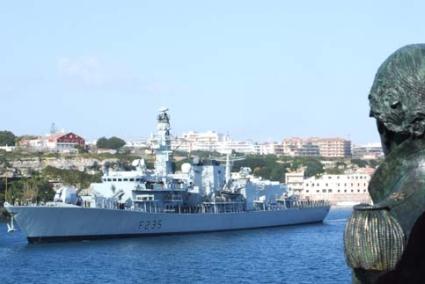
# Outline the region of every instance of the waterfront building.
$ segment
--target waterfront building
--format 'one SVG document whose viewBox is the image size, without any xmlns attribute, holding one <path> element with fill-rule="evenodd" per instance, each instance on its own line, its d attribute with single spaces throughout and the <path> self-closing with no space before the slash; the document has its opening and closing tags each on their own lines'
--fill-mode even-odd
<svg viewBox="0 0 425 284">
<path fill-rule="evenodd" d="M 349 202 L 359 203 L 362 202 L 370 202 L 371 200 L 368 191 L 368 186 L 370 178 L 373 173 L 373 169 L 367 167 L 367 170 L 360 170 L 353 173 L 346 174 L 332 175 L 327 174 L 305 178 L 303 172 L 287 173 L 285 176 L 285 181 L 289 188 L 299 195 L 302 199 L 317 200 L 327 200 L 334 204 Z"/>
<path fill-rule="evenodd" d="M 303 189 L 304 183 L 304 172 L 303 170 L 301 171 L 286 173 L 285 176 L 285 183 L 290 191 L 299 196 L 301 193 Z"/>
</svg>

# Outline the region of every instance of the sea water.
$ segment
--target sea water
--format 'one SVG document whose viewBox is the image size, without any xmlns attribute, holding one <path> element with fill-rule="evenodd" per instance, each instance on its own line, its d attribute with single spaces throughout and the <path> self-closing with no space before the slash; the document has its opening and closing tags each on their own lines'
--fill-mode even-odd
<svg viewBox="0 0 425 284">
<path fill-rule="evenodd" d="M 275 228 L 183 235 L 173 235 L 127 239 L 40 244 L 28 244 L 24 236 L 19 230 L 12 234 L 7 234 L 6 224 L 0 223 L 0 283 L 179 283 L 350 283 L 351 279 L 350 269 L 345 264 L 343 248 L 343 232 L 347 217 L 351 214 L 351 208 L 333 208 L 324 222 L 320 224 L 302 225 Z"/>
</svg>

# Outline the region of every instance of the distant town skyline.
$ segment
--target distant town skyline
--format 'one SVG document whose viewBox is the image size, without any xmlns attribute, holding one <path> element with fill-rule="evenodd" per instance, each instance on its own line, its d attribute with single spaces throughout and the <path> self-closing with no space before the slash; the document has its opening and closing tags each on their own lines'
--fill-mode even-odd
<svg viewBox="0 0 425 284">
<path fill-rule="evenodd" d="M 225 134 L 229 133 L 235 140 L 278 141 L 286 137 L 341 137 L 359 144 L 379 141 L 374 120 L 369 118 L 368 93 L 378 67 L 392 52 L 404 45 L 424 41 L 424 32 L 421 21 L 425 3 L 418 1 L 362 1 L 347 3 L 336 1 L 317 2 L 249 1 L 131 1 L 118 3 L 97 0 L 64 2 L 48 1 L 4 2 L 0 11 L 0 35 L 3 43 L 0 47 L 0 90 L 1 108 L 0 130 L 12 130 L 16 135 L 48 133 L 51 123 L 91 139 L 103 136 L 116 136 L 126 138 L 145 137 L 154 132 L 156 112 L 162 106 L 169 107 L 172 120 L 172 132 L 177 135 L 190 130 L 202 132 L 210 129 Z"/>
</svg>

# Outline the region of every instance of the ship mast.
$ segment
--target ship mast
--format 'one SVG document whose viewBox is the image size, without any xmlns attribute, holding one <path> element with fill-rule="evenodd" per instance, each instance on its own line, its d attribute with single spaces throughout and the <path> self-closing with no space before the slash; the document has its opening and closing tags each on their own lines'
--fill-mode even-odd
<svg viewBox="0 0 425 284">
<path fill-rule="evenodd" d="M 225 163 L 226 161 L 225 170 L 225 187 L 226 189 L 230 189 L 232 181 L 231 176 L 231 171 L 233 164 L 234 161 L 238 161 L 246 159 L 243 157 L 238 157 L 240 158 L 233 157 L 232 159 L 232 152 L 231 150 L 226 153 L 226 158 Z M 224 160 L 218 159 L 216 160 L 221 161 L 223 161 Z"/>
<path fill-rule="evenodd" d="M 155 172 L 157 176 L 166 176 L 172 172 L 171 156 L 172 150 L 171 152 L 170 121 L 170 117 L 168 113 L 168 108 L 161 108 L 158 115 L 157 120 L 157 131 L 154 137 L 153 149 L 155 150 L 155 154 L 156 158 L 155 163 Z"/>
</svg>

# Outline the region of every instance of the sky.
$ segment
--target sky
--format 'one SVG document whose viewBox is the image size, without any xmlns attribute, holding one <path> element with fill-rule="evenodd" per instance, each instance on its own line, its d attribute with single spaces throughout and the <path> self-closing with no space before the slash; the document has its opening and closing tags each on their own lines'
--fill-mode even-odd
<svg viewBox="0 0 425 284">
<path fill-rule="evenodd" d="M 263 141 L 279 141 L 285 137 L 300 136 L 345 137 L 358 144 L 379 141 L 374 120 L 368 117 L 369 111 L 367 96 L 379 65 L 395 50 L 407 44 L 425 42 L 425 25 L 423 19 L 425 1 L 267 1 L 229 0 L 199 1 L 108 1 L 102 0 L 74 1 L 0 1 L 0 129 L 12 130 L 16 135 L 48 133 L 52 124 L 91 139 L 113 135 L 125 138 L 148 137 L 155 129 L 156 113 L 161 106 L 169 107 L 172 120 L 172 132 L 177 135 L 190 130 L 200 131 L 213 130 L 230 135 L 233 139 Z"/>
</svg>

